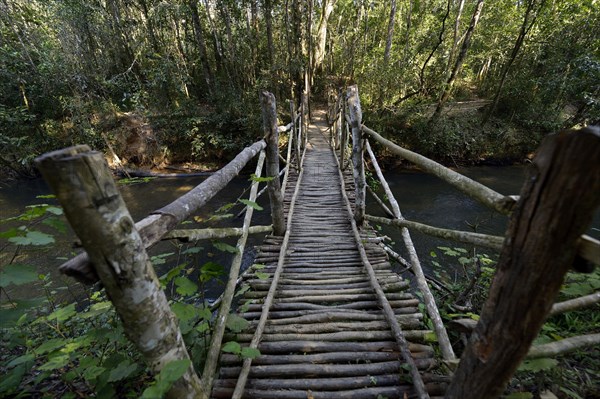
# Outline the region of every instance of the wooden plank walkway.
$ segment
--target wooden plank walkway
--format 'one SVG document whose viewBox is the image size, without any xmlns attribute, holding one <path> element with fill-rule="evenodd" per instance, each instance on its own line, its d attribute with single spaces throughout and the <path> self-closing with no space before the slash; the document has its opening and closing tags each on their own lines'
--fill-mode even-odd
<svg viewBox="0 0 600 399">
<path fill-rule="evenodd" d="M 372 288 L 353 235 L 349 215 L 342 195 L 339 175 L 333 153 L 325 137 L 326 125 L 322 122 L 311 125 L 299 194 L 294 206 L 289 242 L 283 269 L 259 348 L 261 356 L 253 360 L 243 397 L 268 399 L 403 398 L 415 397 L 409 374 L 402 362 L 398 347 Z M 410 345 L 411 354 L 423 377 L 427 390 L 432 397 L 444 395 L 447 377 L 432 373 L 437 364 L 432 346 L 424 341 L 430 332 L 424 325 L 418 301 L 408 290 L 409 284 L 392 271 L 385 252 L 372 240 L 376 235 L 372 229 L 364 229 L 361 234 L 369 260 Z M 268 236 L 260 248 L 256 262 L 266 265 L 260 272 L 269 274 L 268 279 L 259 279 L 254 273 L 246 281 L 251 287 L 240 302 L 250 301 L 241 315 L 250 322 L 251 329 L 229 338 L 247 346 L 251 341 L 278 262 L 283 237 Z M 220 373 L 213 390 L 213 398 L 231 398 L 242 364 L 237 355 L 221 354 Z M 287 212 L 299 177 L 296 172 L 290 178 L 285 195 Z M 344 177 L 350 197 L 354 197 L 351 172 L 345 172 Z"/>
</svg>

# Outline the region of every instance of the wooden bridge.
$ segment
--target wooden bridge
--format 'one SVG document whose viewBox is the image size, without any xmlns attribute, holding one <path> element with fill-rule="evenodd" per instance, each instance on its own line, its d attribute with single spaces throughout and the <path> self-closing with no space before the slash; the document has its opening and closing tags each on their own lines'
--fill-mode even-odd
<svg viewBox="0 0 600 399">
<path fill-rule="evenodd" d="M 444 179 L 498 212 L 517 214 L 532 232 L 549 221 L 531 211 L 540 204 L 502 195 L 417 154 L 394 145 L 362 124 L 357 88 L 351 86 L 346 97 L 339 96 L 326 113 L 314 111 L 313 122 L 308 124 L 306 101 L 290 108 L 291 124 L 278 126 L 273 95 L 262 93 L 265 138 L 244 150 L 228 165 L 187 194 L 134 225 L 105 166 L 101 155 L 81 146 L 46 154 L 37 163 L 56 193 L 87 252 L 61 266 L 64 272 L 86 282 L 101 280 L 122 319 L 127 333 L 156 372 L 171 361 L 189 358 L 179 328 L 143 249 L 162 239 L 195 239 L 236 235 L 240 237 L 227 284 L 214 321 L 211 344 L 201 378 L 191 366 L 169 392 L 168 397 L 237 398 L 373 398 L 486 397 L 499 391 L 527 352 L 553 302 L 563 276 L 576 258 L 591 261 L 600 260 L 600 244 L 583 235 L 584 225 L 552 237 L 522 238 L 518 221 L 511 223 L 509 243 L 503 246 L 504 238 L 442 229 L 405 220 L 377 164 L 377 160 L 365 137 L 369 136 L 396 153 Z M 451 374 L 457 364 L 450 340 L 424 276 L 408 228 L 444 238 L 499 249 L 510 259 L 498 265 L 503 277 L 493 290 L 476 331 L 475 349 L 465 355 L 449 389 Z M 260 153 L 242 229 L 176 230 L 176 226 L 225 186 L 254 156 Z M 368 220 L 400 227 L 410 265 L 430 323 L 425 323 L 420 304 L 409 283 L 392 270 L 388 255 Z M 258 357 L 221 353 L 226 322 L 236 289 L 242 281 L 251 288 L 244 291 L 239 315 L 249 321 L 250 328 L 234 337 L 244 348 L 258 349 Z M 378 218 L 365 214 L 364 143 L 374 171 L 381 180 L 389 205 L 373 194 L 391 218 Z M 583 221 L 590 218 L 600 190 L 600 178 L 589 180 L 577 168 L 566 172 L 574 188 L 579 183 L 588 185 L 576 195 L 582 200 L 575 216 Z M 250 226 L 265 159 L 273 226 Z M 271 231 L 262 242 L 254 267 L 240 274 L 240 264 L 248 233 Z M 598 131 L 589 130 L 568 151 L 598 150 Z M 530 300 L 533 308 L 516 312 L 503 312 L 503 306 L 515 306 L 505 294 L 508 290 L 517 301 Z M 543 157 L 538 169 L 546 190 L 553 175 Z M 521 196 L 543 198 L 535 181 L 525 187 Z M 288 132 L 287 158 L 278 154 L 279 134 Z M 526 263 L 531 277 L 506 266 Z M 550 205 L 560 215 L 568 205 L 559 201 Z M 547 254 L 528 255 L 531 248 L 543 245 Z M 283 185 L 280 180 L 279 158 L 285 159 Z M 531 285 L 549 287 L 542 293 L 531 293 Z M 352 134 L 352 160 L 348 160 L 348 135 Z M 500 367 L 504 374 L 488 375 L 490 367 Z M 512 331 L 527 319 L 528 331 Z M 547 269 L 547 262 L 552 262 L 552 273 L 535 271 Z M 501 327 L 508 332 L 490 335 Z M 519 260 L 509 257 L 518 250 Z M 482 353 L 482 341 L 488 345 Z"/>
</svg>

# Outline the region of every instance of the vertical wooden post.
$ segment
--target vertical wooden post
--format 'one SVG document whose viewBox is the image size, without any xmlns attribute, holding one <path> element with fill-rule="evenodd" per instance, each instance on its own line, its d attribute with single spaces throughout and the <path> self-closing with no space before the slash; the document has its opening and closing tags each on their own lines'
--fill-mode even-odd
<svg viewBox="0 0 600 399">
<path fill-rule="evenodd" d="M 532 342 L 538 334 L 550 310 L 563 282 L 564 276 L 572 265 L 576 255 L 578 239 L 585 231 L 600 200 L 600 129 L 596 127 L 553 135 L 545 139 L 533 163 L 532 171 L 521 192 L 520 200 L 510 219 L 507 235 L 487 301 L 449 388 L 445 398 L 495 398 L 501 394 L 507 382 L 526 355 Z"/>
<path fill-rule="evenodd" d="M 355 183 L 355 191 L 356 195 L 354 217 L 358 226 L 362 226 L 364 221 L 366 193 L 366 183 L 363 158 L 364 148 L 362 133 L 362 113 L 357 85 L 353 85 L 347 88 L 347 101 L 351 127 L 352 131 L 353 148 L 352 153 L 353 167 L 353 171 Z"/>
<path fill-rule="evenodd" d="M 45 179 L 56 194 L 73 229 L 80 239 L 123 324 L 126 335 L 138 348 L 154 372 L 158 372 L 167 364 L 175 360 L 190 360 L 176 318 L 171 310 L 148 256 L 138 231 L 115 184 L 102 154 L 91 150 L 88 146 L 77 146 L 41 155 L 35 162 Z M 195 398 L 202 394 L 202 388 L 191 361 L 187 371 L 172 387 L 167 396 L 171 398 Z"/>
<path fill-rule="evenodd" d="M 295 155 L 297 170 L 300 171 L 301 167 L 301 158 L 300 147 L 299 134 L 300 130 L 299 124 L 297 121 L 298 116 L 296 112 L 296 107 L 295 102 L 291 99 L 290 104 L 293 125 L 290 134 L 290 140 L 295 141 Z"/>
<path fill-rule="evenodd" d="M 339 127 L 341 136 L 340 151 L 340 167 L 344 171 L 346 149 L 348 142 L 347 126 L 346 115 L 346 106 L 345 102 L 341 102 L 342 106 L 341 105 L 340 120 L 340 125 Z"/>
<path fill-rule="evenodd" d="M 282 236 L 285 232 L 285 224 L 283 203 L 283 199 L 279 177 L 279 151 L 278 147 L 279 135 L 276 110 L 276 101 L 274 95 L 266 91 L 262 91 L 261 97 L 263 124 L 267 145 L 266 152 L 266 176 L 272 178 L 268 183 L 268 191 L 271 208 L 271 214 L 273 226 L 273 235 Z"/>
<path fill-rule="evenodd" d="M 308 104 L 306 92 L 303 92 L 301 100 L 302 102 L 302 140 L 303 148 L 306 148 L 308 141 L 308 126 L 310 119 L 310 110 Z"/>
</svg>

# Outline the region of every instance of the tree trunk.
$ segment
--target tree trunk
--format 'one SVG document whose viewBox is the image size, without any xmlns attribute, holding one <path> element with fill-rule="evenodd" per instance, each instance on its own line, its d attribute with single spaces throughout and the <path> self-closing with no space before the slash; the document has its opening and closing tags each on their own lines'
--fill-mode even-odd
<svg viewBox="0 0 600 399">
<path fill-rule="evenodd" d="M 546 0 L 541 0 L 539 6 L 534 14 L 531 15 L 536 5 L 536 0 L 529 0 L 527 6 L 519 33 L 519 34 L 506 64 L 503 68 L 500 82 L 496 91 L 492 104 L 483 120 L 482 124 L 486 124 L 493 113 L 498 104 L 502 91 L 504 85 L 510 69 L 516 58 L 523 44 L 525 37 L 534 25 L 539 14 Z"/>
<path fill-rule="evenodd" d="M 577 241 L 589 224 L 600 199 L 600 128 L 594 127 L 576 131 L 570 131 L 546 137 L 535 159 L 531 174 L 521 192 L 521 199 L 510 220 L 507 236 L 497 267 L 497 271 L 479 321 L 446 394 L 446 398 L 477 399 L 494 398 L 500 395 L 511 376 L 527 353 L 552 307 L 563 281 L 564 276 L 572 265 L 577 251 Z"/>
<path fill-rule="evenodd" d="M 453 40 L 451 49 L 448 55 L 448 61 L 446 69 L 447 71 L 447 80 L 450 75 L 452 62 L 456 51 L 456 47 L 457 47 L 460 40 L 459 36 L 460 24 L 461 19 L 464 6 L 465 0 L 459 0 L 459 4 L 455 21 L 454 28 Z"/>
<path fill-rule="evenodd" d="M 391 0 L 389 20 L 388 22 L 386 44 L 384 54 L 384 65 L 388 65 L 392 46 L 393 34 L 395 22 L 396 6 L 396 0 Z"/>
<path fill-rule="evenodd" d="M 450 95 L 456 79 L 460 73 L 469 48 L 472 36 L 480 17 L 484 2 L 484 0 L 478 0 L 470 25 L 466 33 L 461 49 L 449 78 L 448 79 L 443 88 L 441 96 L 435 111 L 431 120 L 436 120 L 440 115 L 444 106 Z"/>
<path fill-rule="evenodd" d="M 188 0 L 188 5 L 190 9 L 196 43 L 198 50 L 204 78 L 209 93 L 212 93 L 213 89 L 212 85 L 214 80 L 208 60 L 206 44 L 198 11 L 196 0 Z"/>
<path fill-rule="evenodd" d="M 327 40 L 327 33 L 328 21 L 331 14 L 334 8 L 335 0 L 325 0 L 322 5 L 322 10 L 321 17 L 319 21 L 318 29 L 317 34 L 317 41 L 315 49 L 314 62 L 314 70 L 317 71 L 321 70 L 322 64 L 325 56 L 325 52 Z"/>
<path fill-rule="evenodd" d="M 147 254 L 141 237 L 118 190 L 102 154 L 98 152 L 93 152 L 86 146 L 77 146 L 46 154 L 36 159 L 36 163 L 46 180 L 56 193 L 57 197 L 64 208 L 66 217 L 80 239 L 90 258 L 99 277 L 123 324 L 126 335 L 138 348 L 153 371 L 157 373 L 173 360 L 190 360 L 176 318 L 170 307 Z M 194 398 L 201 394 L 202 388 L 191 361 L 187 370 L 166 395 L 170 398 Z"/>
<path fill-rule="evenodd" d="M 267 143 L 266 156 L 267 154 L 266 176 L 272 178 L 268 183 L 268 191 L 271 207 L 271 212 L 273 228 L 273 234 L 277 236 L 283 236 L 286 230 L 283 203 L 283 199 L 279 177 L 279 151 L 278 147 L 279 137 L 279 131 L 277 122 L 276 103 L 274 95 L 268 92 L 262 92 L 261 97 L 263 122 L 263 126 Z"/>
<path fill-rule="evenodd" d="M 268 52 L 269 68 L 274 68 L 274 53 L 275 53 L 273 37 L 272 11 L 272 0 L 264 0 L 264 11 L 266 28 Z"/>
</svg>

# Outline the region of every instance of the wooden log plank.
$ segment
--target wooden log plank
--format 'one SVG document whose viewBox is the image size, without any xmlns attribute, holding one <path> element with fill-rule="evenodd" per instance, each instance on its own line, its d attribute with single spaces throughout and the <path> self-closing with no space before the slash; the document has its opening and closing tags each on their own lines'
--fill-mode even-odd
<svg viewBox="0 0 600 399">
<path fill-rule="evenodd" d="M 501 253 L 488 299 L 485 304 L 478 324 L 464 353 L 448 392 L 448 397 L 473 398 L 496 397 L 504 390 L 504 386 L 525 356 L 547 316 L 560 289 L 565 275 L 572 264 L 577 252 L 577 243 L 581 235 L 586 229 L 600 201 L 600 128 L 594 127 L 547 136 L 534 160 L 530 174 L 521 192 L 519 203 L 510 220 L 505 244 Z"/>
<path fill-rule="evenodd" d="M 261 140 L 244 149 L 230 162 L 224 167 L 213 174 L 196 187 L 170 204 L 152 213 L 148 216 L 135 224 L 136 229 L 138 230 L 146 248 L 150 247 L 161 239 L 164 234 L 189 217 L 198 209 L 202 207 L 232 180 L 252 158 L 267 146 L 265 141 Z M 60 272 L 76 279 L 86 284 L 93 284 L 99 280 L 90 264 L 87 253 L 83 253 L 62 264 L 59 268 Z"/>
<path fill-rule="evenodd" d="M 153 372 L 159 373 L 168 362 L 190 359 L 177 323 L 177 318 L 171 310 L 151 263 L 139 233 L 118 190 L 102 153 L 92 152 L 88 146 L 77 146 L 45 154 L 35 159 L 35 163 L 56 195 L 72 228 L 80 239 L 93 264 L 94 275 L 99 277 L 122 322 L 125 333 L 141 353 Z M 170 398 L 194 398 L 206 394 L 191 362 L 182 376 L 170 389 L 166 395 Z"/>
<path fill-rule="evenodd" d="M 387 330 L 385 331 L 348 331 L 329 333 L 301 334 L 263 334 L 262 338 L 263 342 L 278 341 L 291 341 L 298 340 L 317 341 L 330 342 L 353 341 L 372 341 L 392 339 L 394 338 L 391 331 Z M 421 343 L 426 342 L 432 331 L 428 330 L 406 330 L 404 333 L 405 339 L 415 342 Z M 251 342 L 253 334 L 245 334 L 241 333 L 236 336 L 239 342 Z"/>
</svg>

